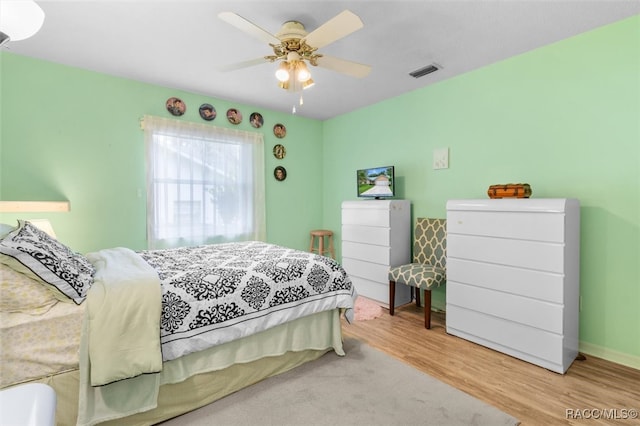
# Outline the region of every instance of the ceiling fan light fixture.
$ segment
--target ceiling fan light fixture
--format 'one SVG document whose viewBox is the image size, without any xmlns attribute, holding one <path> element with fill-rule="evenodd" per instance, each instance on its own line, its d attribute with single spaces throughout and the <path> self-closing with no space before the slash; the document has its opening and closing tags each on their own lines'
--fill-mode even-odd
<svg viewBox="0 0 640 426">
<path fill-rule="evenodd" d="M 299 61 L 296 65 L 296 77 L 298 81 L 303 83 L 311 79 L 311 74 L 309 70 L 304 61 Z"/>
<path fill-rule="evenodd" d="M 290 66 L 288 62 L 286 61 L 282 61 L 276 71 L 275 75 L 278 80 L 282 83 L 284 82 L 288 82 L 290 78 L 289 68 Z"/>
<path fill-rule="evenodd" d="M 290 85 L 289 82 L 290 81 L 280 81 L 278 85 L 279 87 L 285 90 L 289 90 Z"/>
<path fill-rule="evenodd" d="M 300 93 L 314 85 L 309 66 L 320 67 L 362 79 L 370 72 L 370 66 L 317 53 L 318 49 L 335 42 L 363 27 L 362 20 L 350 10 L 344 10 L 309 33 L 305 29 L 304 25 L 297 21 L 288 21 L 283 24 L 280 31 L 275 36 L 239 15 L 232 12 L 222 12 L 218 14 L 221 19 L 246 33 L 267 43 L 273 49 L 273 54 L 221 68 L 221 71 L 230 71 L 255 65 L 265 60 L 271 63 L 278 62 L 275 74 L 280 88 L 292 93 Z"/>
</svg>

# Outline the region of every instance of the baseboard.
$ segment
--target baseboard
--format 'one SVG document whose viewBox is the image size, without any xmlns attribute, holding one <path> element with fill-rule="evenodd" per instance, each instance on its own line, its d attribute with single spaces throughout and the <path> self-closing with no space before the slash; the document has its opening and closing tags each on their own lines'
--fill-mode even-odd
<svg viewBox="0 0 640 426">
<path fill-rule="evenodd" d="M 604 347 L 581 341 L 579 344 L 579 351 L 586 355 L 590 355 L 610 361 L 636 369 L 640 370 L 640 357 L 615 351 Z"/>
</svg>

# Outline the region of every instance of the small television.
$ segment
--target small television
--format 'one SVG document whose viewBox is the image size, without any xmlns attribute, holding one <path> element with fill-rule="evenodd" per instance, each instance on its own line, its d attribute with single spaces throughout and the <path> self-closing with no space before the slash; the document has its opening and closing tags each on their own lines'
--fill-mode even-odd
<svg viewBox="0 0 640 426">
<path fill-rule="evenodd" d="M 357 170 L 357 197 L 378 199 L 385 198 L 390 198 L 395 196 L 395 185 L 394 166 L 384 166 Z"/>
</svg>

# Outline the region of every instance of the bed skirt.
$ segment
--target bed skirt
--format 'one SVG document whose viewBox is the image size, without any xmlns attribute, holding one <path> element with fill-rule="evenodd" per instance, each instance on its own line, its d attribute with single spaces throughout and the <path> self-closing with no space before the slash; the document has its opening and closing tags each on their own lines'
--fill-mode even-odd
<svg viewBox="0 0 640 426">
<path fill-rule="evenodd" d="M 151 425 L 196 409 L 264 379 L 284 372 L 315 359 L 332 350 L 343 356 L 340 311 L 336 309 L 304 317 L 251 336 L 210 349 L 206 351 L 165 363 L 168 379 L 160 388 L 157 408 L 100 424 L 108 425 Z M 33 381 L 49 384 L 56 390 L 57 398 L 56 425 L 76 425 L 78 413 L 79 370 L 76 370 Z M 170 383 L 171 370 L 181 370 L 186 368 L 194 371 L 194 375 L 180 382 Z"/>
</svg>

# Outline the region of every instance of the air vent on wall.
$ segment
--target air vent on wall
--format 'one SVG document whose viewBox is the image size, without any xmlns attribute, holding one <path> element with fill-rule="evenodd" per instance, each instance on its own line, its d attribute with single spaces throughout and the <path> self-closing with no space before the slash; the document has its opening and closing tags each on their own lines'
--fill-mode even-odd
<svg viewBox="0 0 640 426">
<path fill-rule="evenodd" d="M 439 69 L 436 65 L 432 64 L 430 65 L 429 65 L 409 73 L 409 75 L 413 76 L 414 78 L 418 78 L 434 72 L 438 70 Z"/>
</svg>

